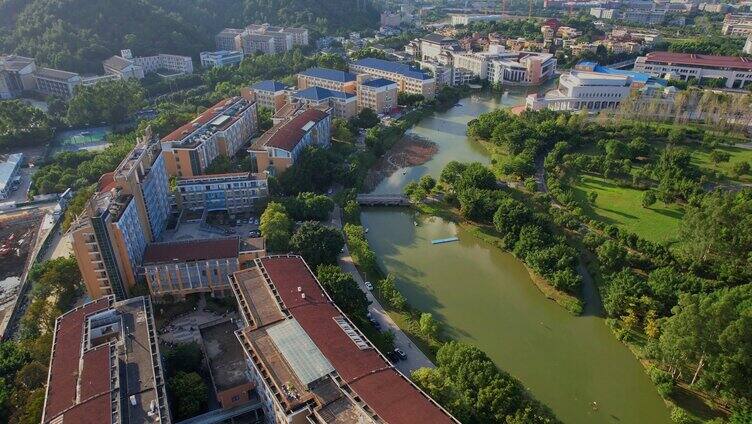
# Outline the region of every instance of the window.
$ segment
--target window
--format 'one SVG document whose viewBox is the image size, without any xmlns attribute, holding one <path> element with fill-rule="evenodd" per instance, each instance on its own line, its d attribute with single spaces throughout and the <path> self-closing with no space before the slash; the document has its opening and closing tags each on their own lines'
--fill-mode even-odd
<svg viewBox="0 0 752 424">
<path fill-rule="evenodd" d="M 240 396 L 238 395 L 232 397 L 232 402 L 236 402 L 240 400 Z"/>
</svg>

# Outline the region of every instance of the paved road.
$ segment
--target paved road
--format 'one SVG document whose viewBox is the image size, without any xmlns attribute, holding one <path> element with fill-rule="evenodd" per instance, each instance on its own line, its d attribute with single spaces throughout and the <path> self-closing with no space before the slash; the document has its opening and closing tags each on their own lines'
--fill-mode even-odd
<svg viewBox="0 0 752 424">
<path fill-rule="evenodd" d="M 369 307 L 369 311 L 374 318 L 380 325 L 383 331 L 390 329 L 395 335 L 395 345 L 406 353 L 408 359 L 395 363 L 396 368 L 400 370 L 405 375 L 409 376 L 411 371 L 415 370 L 422 367 L 434 367 L 434 365 L 412 342 L 408 337 L 393 321 L 373 294 L 366 289 L 363 278 L 355 266 L 351 257 L 347 246 L 346 245 L 343 252 L 338 259 L 338 263 L 343 270 L 351 274 L 360 287 L 366 294 L 367 299 L 372 302 Z M 342 228 L 341 216 L 339 207 L 336 207 L 332 214 L 332 224 L 338 228 Z"/>
</svg>

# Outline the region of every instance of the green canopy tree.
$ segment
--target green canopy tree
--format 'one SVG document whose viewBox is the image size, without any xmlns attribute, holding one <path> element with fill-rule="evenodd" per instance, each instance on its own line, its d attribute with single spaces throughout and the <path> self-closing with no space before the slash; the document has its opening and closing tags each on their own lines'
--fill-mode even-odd
<svg viewBox="0 0 752 424">
<path fill-rule="evenodd" d="M 266 239 L 267 246 L 270 251 L 285 251 L 288 247 L 292 227 L 292 223 L 285 210 L 284 206 L 276 202 L 270 202 L 265 210 L 262 214 L 260 220 L 260 230 L 262 234 Z"/>
</svg>

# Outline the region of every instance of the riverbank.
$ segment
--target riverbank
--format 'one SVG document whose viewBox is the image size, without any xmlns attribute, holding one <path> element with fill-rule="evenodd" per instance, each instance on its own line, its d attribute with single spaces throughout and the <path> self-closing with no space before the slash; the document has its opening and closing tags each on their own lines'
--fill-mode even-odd
<svg viewBox="0 0 752 424">
<path fill-rule="evenodd" d="M 456 224 L 464 229 L 478 239 L 500 250 L 510 253 L 504 246 L 503 242 L 493 227 L 479 224 L 471 222 L 461 217 L 457 210 L 443 202 L 432 202 L 426 203 L 413 204 L 413 208 L 425 215 L 436 216 Z M 580 315 L 583 310 L 583 303 L 578 297 L 557 289 L 550 284 L 546 279 L 539 275 L 521 260 L 529 274 L 532 281 L 539 291 L 548 299 L 553 301 L 574 315 Z"/>
<path fill-rule="evenodd" d="M 405 134 L 401 139 L 394 144 L 388 152 L 383 155 L 369 171 L 364 182 L 364 187 L 365 191 L 370 192 L 384 180 L 402 168 L 418 166 L 422 165 L 429 161 L 438 151 L 438 147 L 436 143 L 422 137 L 412 134 Z"/>
</svg>

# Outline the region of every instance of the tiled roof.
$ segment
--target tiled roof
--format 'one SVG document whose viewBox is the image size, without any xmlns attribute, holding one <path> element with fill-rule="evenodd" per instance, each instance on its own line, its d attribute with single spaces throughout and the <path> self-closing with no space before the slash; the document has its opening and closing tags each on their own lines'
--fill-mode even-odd
<svg viewBox="0 0 752 424">
<path fill-rule="evenodd" d="M 39 77 L 55 80 L 66 81 L 79 76 L 78 74 L 70 72 L 48 68 L 38 67 L 35 75 Z"/>
<path fill-rule="evenodd" d="M 297 92 L 292 97 L 316 101 L 320 101 L 325 100 L 330 98 L 345 99 L 352 98 L 356 96 L 352 93 L 348 93 L 314 86 Z"/>
<path fill-rule="evenodd" d="M 169 262 L 183 262 L 225 258 L 237 258 L 239 249 L 239 239 L 236 237 L 220 238 L 197 240 L 156 243 L 149 244 L 144 252 L 143 264 L 151 264 Z"/>
<path fill-rule="evenodd" d="M 432 79 L 433 77 L 417 68 L 404 64 L 376 58 L 365 58 L 355 62 L 353 65 L 380 70 L 386 72 L 396 73 L 408 78 L 424 80 Z"/>
<path fill-rule="evenodd" d="M 292 151 L 302 139 L 307 132 L 302 129 L 310 122 L 318 123 L 329 115 L 321 110 L 311 108 L 306 110 L 288 121 L 280 124 L 271 129 L 262 136 L 263 145 L 278 148 L 288 151 Z"/>
<path fill-rule="evenodd" d="M 357 80 L 354 74 L 348 72 L 325 68 L 311 68 L 300 73 L 302 75 L 317 78 L 329 80 L 339 82 L 348 82 Z"/>
<path fill-rule="evenodd" d="M 363 83 L 361 84 L 368 87 L 378 88 L 390 85 L 396 84 L 396 82 L 386 79 L 382 78 L 378 78 L 376 79 L 370 80 Z"/>
<path fill-rule="evenodd" d="M 289 87 L 280 82 L 272 80 L 265 80 L 255 84 L 250 87 L 255 90 L 268 91 L 275 92 L 283 90 Z"/>
<path fill-rule="evenodd" d="M 739 70 L 752 71 L 752 59 L 743 57 L 731 56 L 720 56 L 697 54 L 682 53 L 662 52 L 652 52 L 647 54 L 646 59 L 647 62 L 661 62 L 675 65 L 698 66 L 714 67 L 735 69 Z"/>
<path fill-rule="evenodd" d="M 333 305 L 302 259 L 296 256 L 266 257 L 260 260 L 268 275 L 269 280 L 274 286 L 284 306 L 305 331 L 324 356 L 336 370 L 344 382 L 354 389 L 358 396 L 386 422 L 393 424 L 414 423 L 457 423 L 454 419 L 394 368 L 374 349 L 360 349 L 334 319 L 342 316 L 341 311 Z M 305 292 L 305 298 L 300 295 Z"/>
<path fill-rule="evenodd" d="M 115 55 L 107 59 L 103 62 L 104 65 L 120 71 L 121 71 L 129 66 L 133 65 L 133 62 L 124 58 L 120 56 Z"/>
</svg>

